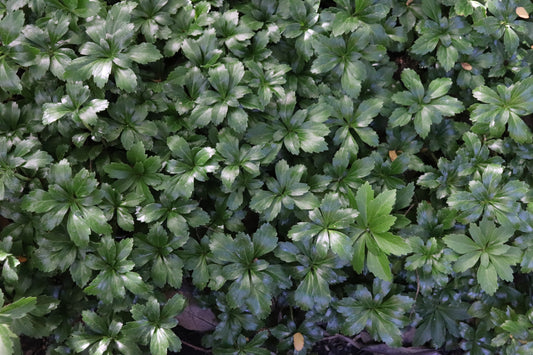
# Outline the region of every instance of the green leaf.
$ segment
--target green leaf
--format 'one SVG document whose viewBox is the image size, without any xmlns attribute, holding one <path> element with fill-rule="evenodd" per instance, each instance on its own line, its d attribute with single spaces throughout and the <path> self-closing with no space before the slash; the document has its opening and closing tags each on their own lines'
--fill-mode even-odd
<svg viewBox="0 0 533 355">
<path fill-rule="evenodd" d="M 132 253 L 132 258 L 137 266 L 151 265 L 151 274 L 154 284 L 159 287 L 163 287 L 167 283 L 175 288 L 180 288 L 182 280 L 182 273 L 183 261 L 172 252 L 186 243 L 188 237 L 186 233 L 178 236 L 169 237 L 167 233 L 161 225 L 156 224 L 152 227 L 147 235 L 139 234 L 135 236 L 135 248 Z"/>
<path fill-rule="evenodd" d="M 437 57 L 438 61 L 442 64 L 443 68 L 447 71 L 451 70 L 453 68 L 459 57 L 459 53 L 457 49 L 453 46 L 449 46 L 447 47 L 443 46 L 439 46 L 437 50 Z"/>
<path fill-rule="evenodd" d="M 140 64 L 147 64 L 158 60 L 162 58 L 162 56 L 157 48 L 153 44 L 147 43 L 142 43 L 137 45 L 133 46 L 127 51 L 126 55 L 132 60 Z"/>
<path fill-rule="evenodd" d="M 375 240 L 380 249 L 387 254 L 404 255 L 412 251 L 411 250 L 410 246 L 406 243 L 404 239 L 389 232 L 384 232 L 382 233 L 375 233 Z"/>
<path fill-rule="evenodd" d="M 20 92 L 22 90 L 22 86 L 20 82 L 20 78 L 17 75 L 17 67 L 13 64 L 7 61 L 3 58 L 0 58 L 0 81 L 2 82 L 2 86 L 3 90 L 5 90 L 16 93 Z"/>
<path fill-rule="evenodd" d="M 430 83 L 426 92 L 426 96 L 430 97 L 432 99 L 441 97 L 448 93 L 452 84 L 452 80 L 448 78 L 437 78 L 439 79 L 432 80 Z"/>
<path fill-rule="evenodd" d="M 0 324 L 0 352 L 3 354 L 10 355 L 14 354 L 14 339 L 18 340 L 16 336 L 9 328 L 6 324 Z"/>
<path fill-rule="evenodd" d="M 366 77 L 366 70 L 365 66 L 362 62 L 356 61 L 358 62 L 348 62 L 345 66 L 344 71 L 341 77 L 341 86 L 344 90 L 350 97 L 357 98 L 359 95 L 361 88 L 361 79 Z"/>
<path fill-rule="evenodd" d="M 127 92 L 133 92 L 137 86 L 137 77 L 132 69 L 126 68 L 122 68 L 118 67 L 113 70 L 114 74 L 115 80 L 117 87 Z"/>
<path fill-rule="evenodd" d="M 517 49 L 520 41 L 518 35 L 510 26 L 506 26 L 504 32 L 504 37 L 503 39 L 506 52 L 510 54 L 515 52 Z"/>
<path fill-rule="evenodd" d="M 422 345 L 429 341 L 436 346 L 441 346 L 448 337 L 459 335 L 459 321 L 470 318 L 467 309 L 466 304 L 458 303 L 453 303 L 446 299 L 431 297 L 424 297 L 423 301 L 417 304 L 417 312 L 421 315 L 423 320 L 417 327 L 413 341 L 415 345 Z"/>
<path fill-rule="evenodd" d="M 464 235 L 456 234 L 450 234 L 443 238 L 443 239 L 447 246 L 451 248 L 455 251 L 462 254 L 471 253 L 479 250 L 479 246 L 471 239 Z"/>
<path fill-rule="evenodd" d="M 460 191 L 452 193 L 448 200 L 449 206 L 457 210 L 462 212 L 461 219 L 467 222 L 473 222 L 483 215 L 493 214 L 497 220 L 501 224 L 514 224 L 518 223 L 516 212 L 520 207 L 518 200 L 520 196 L 526 194 L 527 188 L 524 183 L 514 180 L 505 183 L 501 182 L 503 170 L 500 166 L 488 165 L 482 170 L 481 181 L 479 179 L 469 182 L 468 191 Z"/>
<path fill-rule="evenodd" d="M 253 237 L 253 241 L 255 253 L 256 257 L 264 255 L 272 251 L 276 248 L 278 242 L 277 233 L 276 229 L 272 225 L 265 223 L 254 233 Z"/>
<path fill-rule="evenodd" d="M 305 310 L 311 309 L 315 308 L 319 310 L 325 309 L 330 302 L 331 298 L 328 282 L 318 271 L 311 271 L 307 273 L 302 281 L 299 285 L 294 294 L 296 303 Z"/>
<path fill-rule="evenodd" d="M 385 281 L 392 281 L 392 273 L 390 269 L 389 260 L 385 254 L 379 254 L 377 255 L 368 250 L 366 257 L 366 261 L 368 269 L 377 277 Z"/>
<path fill-rule="evenodd" d="M 520 143 L 528 143 L 533 141 L 533 134 L 530 129 L 525 123 L 518 115 L 512 113 L 509 115 L 508 128 L 509 134 L 515 142 Z"/>
<path fill-rule="evenodd" d="M 12 11 L 7 12 L 0 22 L 0 39 L 3 45 L 7 46 L 11 44 L 16 38 L 20 36 L 25 20 L 24 12 L 22 10 Z"/>
<path fill-rule="evenodd" d="M 479 283 L 483 290 L 487 291 L 487 294 L 491 295 L 495 293 L 498 287 L 498 276 L 494 265 L 490 264 L 486 267 L 479 265 L 477 272 L 477 279 Z"/>
<path fill-rule="evenodd" d="M 406 69 L 402 71 L 401 76 L 402 82 L 409 91 L 419 100 L 423 99 L 424 93 L 424 88 L 417 73 L 411 69 Z"/>
<path fill-rule="evenodd" d="M 435 36 L 427 35 L 423 35 L 417 39 L 411 48 L 411 51 L 416 54 L 420 54 L 420 55 L 428 53 L 434 50 L 439 42 L 439 38 Z"/>
<path fill-rule="evenodd" d="M 200 243 L 192 238 L 188 240 L 184 247 L 184 251 L 180 256 L 184 258 L 185 262 L 184 263 L 185 268 L 192 271 L 193 284 L 198 288 L 203 290 L 209 281 L 209 274 L 207 262 L 207 257 L 210 251 L 207 237 L 203 237 L 200 241 Z"/>
<path fill-rule="evenodd" d="M 34 311 L 37 301 L 37 297 L 25 297 L 17 300 L 11 303 L 0 308 L 0 319 L 18 319 L 23 317 L 30 312 Z"/>
<path fill-rule="evenodd" d="M 91 232 L 90 228 L 79 212 L 75 211 L 71 211 L 68 216 L 67 223 L 67 230 L 69 235 L 72 240 L 77 246 L 82 247 L 87 246 L 89 242 L 89 236 Z"/>
<path fill-rule="evenodd" d="M 172 332 L 166 329 L 158 328 L 160 329 L 155 330 L 152 336 L 150 343 L 150 350 L 151 354 L 160 355 L 166 355 L 169 348 L 173 351 L 181 351 L 181 342 L 177 336 Z"/>
</svg>

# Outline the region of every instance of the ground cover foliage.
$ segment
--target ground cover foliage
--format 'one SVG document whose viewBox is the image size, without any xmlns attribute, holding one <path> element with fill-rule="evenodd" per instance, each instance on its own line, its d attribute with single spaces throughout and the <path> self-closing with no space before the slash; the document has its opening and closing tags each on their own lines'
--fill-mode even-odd
<svg viewBox="0 0 533 355">
<path fill-rule="evenodd" d="M 21 354 L 19 338 L 44 340 L 48 354 L 167 354 L 184 346 L 175 332 L 180 314 L 206 308 L 215 315 L 204 335 L 202 346 L 216 354 L 306 354 L 324 337 L 339 334 L 350 337 L 366 334 L 367 342 L 463 351 L 473 354 L 531 354 L 533 350 L 533 308 L 531 291 L 533 264 L 533 34 L 533 2 L 516 0 L 407 0 L 298 0 L 202 1 L 180 0 L 7 0 L 0 3 L 0 213 L 3 227 L 0 233 L 0 354 Z M 401 340 L 409 328 L 415 335 Z"/>
</svg>

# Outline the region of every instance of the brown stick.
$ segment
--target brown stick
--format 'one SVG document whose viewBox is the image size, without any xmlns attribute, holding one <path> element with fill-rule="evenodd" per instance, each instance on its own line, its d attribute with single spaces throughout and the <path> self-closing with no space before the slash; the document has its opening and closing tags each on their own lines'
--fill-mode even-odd
<svg viewBox="0 0 533 355">
<path fill-rule="evenodd" d="M 183 344 L 189 347 L 198 351 L 200 351 L 206 353 L 211 353 L 213 352 L 209 349 L 208 349 L 191 344 L 185 341 L 180 339 Z"/>
<path fill-rule="evenodd" d="M 352 339 L 348 337 L 341 334 L 336 334 L 334 335 L 328 336 L 323 338 L 319 340 L 319 342 L 336 339 L 341 339 L 352 345 L 358 349 L 362 348 L 361 347 L 359 344 Z"/>
</svg>

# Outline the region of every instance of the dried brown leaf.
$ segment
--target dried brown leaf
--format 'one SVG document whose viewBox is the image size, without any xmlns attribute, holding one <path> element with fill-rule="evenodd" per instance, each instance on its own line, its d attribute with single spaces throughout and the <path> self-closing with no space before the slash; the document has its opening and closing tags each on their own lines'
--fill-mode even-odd
<svg viewBox="0 0 533 355">
<path fill-rule="evenodd" d="M 182 286 L 177 292 L 173 291 L 166 294 L 168 298 L 172 297 L 175 293 L 180 293 L 187 301 L 187 306 L 176 318 L 178 321 L 180 326 L 184 328 L 192 331 L 205 332 L 214 330 L 219 322 L 211 309 L 201 307 L 195 299 L 192 293 L 194 289 L 193 286 L 184 281 Z"/>
<path fill-rule="evenodd" d="M 517 15 L 521 18 L 525 19 L 529 19 L 529 14 L 525 8 L 523 7 L 517 7 L 515 11 Z"/>
<path fill-rule="evenodd" d="M 462 62 L 461 65 L 463 69 L 468 71 L 472 70 L 473 66 L 472 68 L 472 65 L 466 62 Z"/>
<path fill-rule="evenodd" d="M 305 341 L 303 335 L 300 333 L 298 332 L 293 335 L 293 339 L 294 349 L 297 351 L 301 351 L 304 347 Z"/>
</svg>

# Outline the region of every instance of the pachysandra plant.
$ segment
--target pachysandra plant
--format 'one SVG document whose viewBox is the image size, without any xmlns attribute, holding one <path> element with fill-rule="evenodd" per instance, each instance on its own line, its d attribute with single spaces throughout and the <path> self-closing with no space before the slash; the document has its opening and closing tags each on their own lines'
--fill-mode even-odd
<svg viewBox="0 0 533 355">
<path fill-rule="evenodd" d="M 394 346 L 399 346 L 401 343 L 401 334 L 398 327 L 408 322 L 404 314 L 408 311 L 414 300 L 406 296 L 401 296 L 397 294 L 390 294 L 392 285 L 385 281 L 375 279 L 372 286 L 372 291 L 365 287 L 359 285 L 353 293 L 353 297 L 346 297 L 340 300 L 338 310 L 345 317 L 346 321 L 341 328 L 344 334 L 359 334 L 363 329 L 367 329 L 374 339 L 383 341 Z"/>
<path fill-rule="evenodd" d="M 9 0 L 0 3 L 0 354 L 164 354 L 194 349 L 217 354 L 314 354 L 340 344 L 342 353 L 371 345 L 386 353 L 422 351 L 518 354 L 532 354 L 533 322 L 530 286 L 533 267 L 533 39 L 532 2 L 525 0 L 342 0 L 324 1 L 302 0 L 197 1 L 187 0 Z"/>
<path fill-rule="evenodd" d="M 425 89 L 418 74 L 413 69 L 406 69 L 401 73 L 402 82 L 409 91 L 396 92 L 391 99 L 397 104 L 402 106 L 395 109 L 390 116 L 389 123 L 392 127 L 403 126 L 407 124 L 412 120 L 416 131 L 423 138 L 427 137 L 431 128 L 432 124 L 437 124 L 441 122 L 443 117 L 455 115 L 463 111 L 464 107 L 459 100 L 446 94 L 447 94 L 452 84 L 451 78 L 441 78 L 431 81 L 427 89 Z"/>
<path fill-rule="evenodd" d="M 296 96 L 294 92 L 288 92 L 285 96 L 277 101 L 277 108 L 261 118 L 265 118 L 256 124 L 253 124 L 248 131 L 247 139 L 254 144 L 266 144 L 274 142 L 278 144 L 280 149 L 281 143 L 292 155 L 298 155 L 301 151 L 311 153 L 321 152 L 327 150 L 327 144 L 325 137 L 329 133 L 329 129 L 324 123 L 327 119 L 329 115 L 329 106 L 322 103 L 308 107 L 304 109 L 295 110 L 296 106 Z"/>
<path fill-rule="evenodd" d="M 265 220 L 270 221 L 276 217 L 282 210 L 282 208 L 292 210 L 296 207 L 302 210 L 309 210 L 317 207 L 319 203 L 315 195 L 309 192 L 310 186 L 300 181 L 306 169 L 304 165 L 298 165 L 290 167 L 285 160 L 280 160 L 275 167 L 276 178 L 272 177 L 268 178 L 266 182 L 267 190 L 261 189 L 255 193 L 250 202 L 250 207 L 256 211 L 264 214 Z"/>
<path fill-rule="evenodd" d="M 520 201 L 529 188 L 522 181 L 512 180 L 502 183 L 503 171 L 502 167 L 488 166 L 482 171 L 480 178 L 469 182 L 467 191 L 460 191 L 451 195 L 448 200 L 448 204 L 462 213 L 458 216 L 464 221 L 471 222 L 478 220 L 482 216 L 486 217 L 491 216 L 501 224 L 517 226 L 520 222 L 518 217 L 521 206 Z"/>
<path fill-rule="evenodd" d="M 151 63 L 161 58 L 159 50 L 152 44 L 146 42 L 130 46 L 134 32 L 134 24 L 130 22 L 132 10 L 137 5 L 134 3 L 118 3 L 111 8 L 105 20 L 101 19 L 86 27 L 85 32 L 90 39 L 78 48 L 81 56 L 73 60 L 65 70 L 65 78 L 75 80 L 85 80 L 92 77 L 97 87 L 103 88 L 112 73 L 117 87 L 127 92 L 133 92 L 137 86 L 137 76 L 131 68 L 132 62 L 143 64 Z"/>
<path fill-rule="evenodd" d="M 477 279 L 481 287 L 489 294 L 494 294 L 498 286 L 497 277 L 507 281 L 513 281 L 513 275 L 511 267 L 520 261 L 521 251 L 516 247 L 505 244 L 510 238 L 513 232 L 510 228 L 502 227 L 497 228 L 493 222 L 483 219 L 478 225 L 472 224 L 469 225 L 469 231 L 471 239 L 464 235 L 456 234 L 447 235 L 444 239 L 445 244 L 456 252 L 461 255 L 454 263 L 454 270 L 458 272 L 463 272 L 475 266 L 479 260 L 479 265 L 477 269 Z"/>
<path fill-rule="evenodd" d="M 417 31 L 420 35 L 410 49 L 413 54 L 422 55 L 436 50 L 436 57 L 440 65 L 447 71 L 453 68 L 458 59 L 460 54 L 469 54 L 472 50 L 472 45 L 468 38 L 468 34 L 471 30 L 469 25 L 465 22 L 463 17 L 450 15 L 445 17 L 442 16 L 442 10 L 440 6 L 437 2 L 430 1 L 422 3 L 421 10 L 428 17 L 417 24 Z"/>
<path fill-rule="evenodd" d="M 527 115 L 533 113 L 533 104 L 530 99 L 533 94 L 533 78 L 529 78 L 507 87 L 502 84 L 498 85 L 495 90 L 485 86 L 481 86 L 475 89 L 473 93 L 474 97 L 483 103 L 472 105 L 471 119 L 475 123 L 473 127 L 474 131 L 478 133 L 488 133 L 493 137 L 501 137 L 505 130 L 506 124 L 510 137 L 518 143 L 531 143 L 533 140 L 533 135 L 529 127 L 527 126 L 522 117 Z"/>
<path fill-rule="evenodd" d="M 347 260 L 351 260 L 353 240 L 346 234 L 346 230 L 358 214 L 356 210 L 347 208 L 343 208 L 340 198 L 337 194 L 329 194 L 324 197 L 319 208 L 313 210 L 308 213 L 308 217 L 309 221 L 301 222 L 291 228 L 288 235 L 291 239 L 296 241 L 311 238 L 315 240 L 316 250 L 319 255 L 326 256 L 330 249 L 341 258 Z"/>
<path fill-rule="evenodd" d="M 76 175 L 72 176 L 72 168 L 65 159 L 51 167 L 48 180 L 52 183 L 47 191 L 38 189 L 25 196 L 21 206 L 28 211 L 42 214 L 41 220 L 46 230 L 52 230 L 61 224 L 65 219 L 68 233 L 72 241 L 79 246 L 87 246 L 90 240 L 90 234 L 94 232 L 102 234 L 111 234 L 111 227 L 107 222 L 102 210 L 98 206 L 102 199 L 101 191 L 97 187 L 98 183 L 93 174 L 84 169 L 79 171 Z"/>
</svg>

